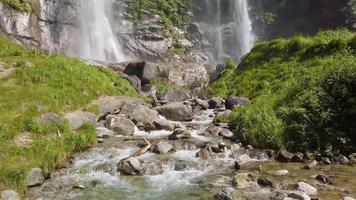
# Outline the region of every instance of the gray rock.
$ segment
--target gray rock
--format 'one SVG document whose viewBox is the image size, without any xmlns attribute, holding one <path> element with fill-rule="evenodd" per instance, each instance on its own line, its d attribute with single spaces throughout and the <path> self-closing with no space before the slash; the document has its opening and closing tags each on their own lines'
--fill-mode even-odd
<svg viewBox="0 0 356 200">
<path fill-rule="evenodd" d="M 159 154 L 166 154 L 170 152 L 174 151 L 174 149 L 172 145 L 166 142 L 162 142 L 158 143 L 153 149 L 153 152 Z"/>
<path fill-rule="evenodd" d="M 242 97 L 230 97 L 225 100 L 225 105 L 226 109 L 228 109 L 232 110 L 236 107 L 240 106 L 244 106 L 250 104 L 250 100 L 248 98 Z"/>
<path fill-rule="evenodd" d="M 131 114 L 135 108 L 139 105 L 145 105 L 145 102 L 141 99 L 132 97 L 120 96 L 106 96 L 102 97 L 98 98 L 100 99 L 94 100 L 91 104 L 92 106 L 96 106 L 99 108 L 100 114 L 100 115 L 104 115 L 109 112 L 110 113 L 115 113 L 117 112 L 121 114 Z"/>
<path fill-rule="evenodd" d="M 200 107 L 200 109 L 205 110 L 209 108 L 209 104 L 206 100 L 198 99 L 193 100 L 195 101 L 196 105 Z"/>
<path fill-rule="evenodd" d="M 220 108 L 224 106 L 224 99 L 220 97 L 214 97 L 210 99 L 209 98 L 208 104 L 209 102 L 209 108 L 213 109 L 218 108 Z"/>
<path fill-rule="evenodd" d="M 314 160 L 308 164 L 305 166 L 304 165 L 304 169 L 311 169 L 315 168 L 318 164 L 319 163 L 315 160 Z"/>
<path fill-rule="evenodd" d="M 129 136 L 134 134 L 135 126 L 135 124 L 130 120 L 125 117 L 126 116 L 120 115 L 108 115 L 106 121 L 106 123 L 107 127 L 115 132 L 115 134 Z"/>
<path fill-rule="evenodd" d="M 289 174 L 289 171 L 287 170 L 278 170 L 274 172 L 274 175 L 279 176 L 285 176 Z"/>
<path fill-rule="evenodd" d="M 299 191 L 290 191 L 287 193 L 287 197 L 294 199 L 301 200 L 311 200 L 311 199 L 306 193 Z"/>
<path fill-rule="evenodd" d="M 317 188 L 316 188 L 312 186 L 307 183 L 304 182 L 300 182 L 296 184 L 296 189 L 305 193 L 308 195 L 317 195 L 318 191 Z"/>
<path fill-rule="evenodd" d="M 180 128 L 176 128 L 178 129 L 175 129 L 173 133 L 170 135 L 168 137 L 169 140 L 175 140 L 186 139 L 190 139 L 191 137 L 191 133 L 187 130 Z"/>
<path fill-rule="evenodd" d="M 13 190 L 4 190 L 6 191 L 2 191 L 1 194 L 1 199 L 4 200 L 20 200 L 19 196 L 17 192 Z"/>
<path fill-rule="evenodd" d="M 189 108 L 181 102 L 175 102 L 177 103 L 172 103 L 165 105 L 157 107 L 154 109 L 157 111 L 163 116 L 170 120 L 177 121 L 191 121 L 193 118 L 193 114 L 190 108 Z"/>
<path fill-rule="evenodd" d="M 186 29 L 188 33 L 193 35 L 196 34 L 202 35 L 203 33 L 202 29 L 200 27 L 199 23 L 190 23 L 188 24 Z"/>
<path fill-rule="evenodd" d="M 217 193 L 214 197 L 216 200 L 234 200 L 234 195 L 233 197 L 234 189 L 232 188 L 228 188 L 230 187 L 226 188 Z"/>
<path fill-rule="evenodd" d="M 244 165 L 248 164 L 247 163 L 252 161 L 252 160 L 249 155 L 245 154 L 241 154 L 243 155 L 238 156 L 235 161 L 235 168 L 236 170 L 240 170 L 243 166 Z"/>
<path fill-rule="evenodd" d="M 323 175 L 318 175 L 317 177 L 316 175 L 316 180 L 322 183 L 327 184 L 332 184 L 332 180 L 329 176 Z"/>
<path fill-rule="evenodd" d="M 349 164 L 350 162 L 350 160 L 346 157 L 342 155 L 337 155 L 339 156 L 334 156 L 333 159 L 333 161 L 341 164 Z"/>
<path fill-rule="evenodd" d="M 163 118 L 159 118 L 161 117 L 157 118 L 154 122 L 154 126 L 155 124 L 156 129 L 160 130 L 164 130 L 173 131 L 175 127 L 175 125 L 171 122 Z"/>
<path fill-rule="evenodd" d="M 304 158 L 304 154 L 299 152 L 297 153 L 295 153 L 292 159 L 292 162 L 303 162 Z"/>
<path fill-rule="evenodd" d="M 41 185 L 44 181 L 45 179 L 43 170 L 40 168 L 33 168 L 27 173 L 26 178 L 26 186 L 30 187 L 37 186 Z"/>
<path fill-rule="evenodd" d="M 292 159 L 294 155 L 286 150 L 285 149 L 281 149 L 280 151 L 279 149 L 279 152 L 277 156 L 277 160 L 281 162 L 290 162 Z"/>
<path fill-rule="evenodd" d="M 188 100 L 190 97 L 187 93 L 182 90 L 172 90 L 174 91 L 170 91 L 166 93 L 159 97 L 159 101 L 160 100 L 167 102 L 178 102 Z"/>
<path fill-rule="evenodd" d="M 95 126 L 96 126 L 97 120 L 96 116 L 93 113 L 81 111 L 74 111 L 76 112 L 69 113 L 65 115 L 65 120 L 66 118 L 69 122 L 70 126 L 73 130 L 75 130 L 79 128 L 85 124 L 91 124 Z"/>
<path fill-rule="evenodd" d="M 343 197 L 342 200 L 356 200 L 355 198 L 349 197 Z"/>
<path fill-rule="evenodd" d="M 209 81 L 209 76 L 206 69 L 202 65 L 194 63 L 172 62 L 171 63 L 167 63 L 168 67 L 167 78 L 170 83 L 177 86 L 191 89 L 200 88 L 206 86 Z"/>
<path fill-rule="evenodd" d="M 330 159 L 325 157 L 321 159 L 321 162 L 326 165 L 330 165 L 332 163 Z"/>
<path fill-rule="evenodd" d="M 225 139 L 231 139 L 234 135 L 230 130 L 225 128 L 221 128 L 218 134 L 220 135 L 218 136 L 221 136 Z"/>
<path fill-rule="evenodd" d="M 141 163 L 140 161 L 135 158 L 131 157 L 131 158 L 121 160 L 118 164 L 118 171 L 126 175 L 142 175 L 145 173 L 146 169 Z"/>
<path fill-rule="evenodd" d="M 42 114 L 38 119 L 39 122 L 42 123 L 46 124 L 51 123 L 59 122 L 63 120 L 63 118 L 59 115 L 55 113 L 44 113 L 46 114 Z"/>
<path fill-rule="evenodd" d="M 129 116 L 130 119 L 135 123 L 142 123 L 145 131 L 151 131 L 156 129 L 155 123 L 154 123 L 159 117 L 158 112 L 144 105 L 138 105 Z"/>
<path fill-rule="evenodd" d="M 141 84 L 142 84 L 140 79 L 135 75 L 131 75 L 123 74 L 122 77 L 129 81 L 131 85 L 137 92 L 141 92 Z"/>
<path fill-rule="evenodd" d="M 265 177 L 260 177 L 260 179 L 259 177 L 257 181 L 258 185 L 260 185 L 262 187 L 273 187 L 273 182 L 269 179 Z"/>
</svg>

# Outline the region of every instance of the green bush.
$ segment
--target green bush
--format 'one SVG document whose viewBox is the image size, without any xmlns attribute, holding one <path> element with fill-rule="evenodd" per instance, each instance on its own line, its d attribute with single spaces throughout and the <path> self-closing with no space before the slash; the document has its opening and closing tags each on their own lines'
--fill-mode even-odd
<svg viewBox="0 0 356 200">
<path fill-rule="evenodd" d="M 32 5 L 31 1 L 27 0 L 0 0 L 0 2 L 1 2 L 16 10 L 23 12 L 31 12 L 32 10 Z"/>
</svg>

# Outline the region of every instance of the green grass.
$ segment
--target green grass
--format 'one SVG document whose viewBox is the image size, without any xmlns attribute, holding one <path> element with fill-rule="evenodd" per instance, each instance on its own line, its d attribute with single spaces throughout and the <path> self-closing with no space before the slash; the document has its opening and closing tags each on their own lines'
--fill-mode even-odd
<svg viewBox="0 0 356 200">
<path fill-rule="evenodd" d="M 157 96 L 163 95 L 164 94 L 168 92 L 173 90 L 174 88 L 174 86 L 170 84 L 166 81 L 161 78 L 156 78 L 151 81 L 151 84 L 155 85 L 157 89 Z"/>
<path fill-rule="evenodd" d="M 356 127 L 354 122 L 356 118 L 356 64 L 355 48 L 356 33 L 345 30 L 336 30 L 332 31 L 322 31 L 313 37 L 299 36 L 288 39 L 279 39 L 269 42 L 262 42 L 256 45 L 237 67 L 231 61 L 222 78 L 212 84 L 207 90 L 212 96 L 245 96 L 252 99 L 252 104 L 248 106 L 237 108 L 229 118 L 229 122 L 236 127 L 235 130 L 244 142 L 260 147 L 276 148 L 282 146 L 295 150 L 307 149 L 326 150 L 324 149 L 340 150 L 346 153 L 353 151 L 356 143 L 355 134 Z"/>
<path fill-rule="evenodd" d="M 16 10 L 23 12 L 31 12 L 32 10 L 32 4 L 30 0 L 0 0 L 0 3 L 2 3 Z"/>
<path fill-rule="evenodd" d="M 76 131 L 69 130 L 68 122 L 64 120 L 55 123 L 45 124 L 40 123 L 37 119 L 41 114 L 51 112 L 63 115 L 67 112 L 79 109 L 84 109 L 96 113 L 98 108 L 87 106 L 91 101 L 103 95 L 118 95 L 135 96 L 136 92 L 127 81 L 118 76 L 114 71 L 85 64 L 79 60 L 59 55 L 50 56 L 38 50 L 30 51 L 0 39 L 0 61 L 5 63 L 5 68 L 16 67 L 15 72 L 4 79 L 0 80 L 0 191 L 11 188 L 16 189 L 23 194 L 26 189 L 24 185 L 24 178 L 26 171 L 33 167 L 41 167 L 47 172 L 62 167 L 66 161 L 73 153 L 84 149 L 96 142 L 95 127 L 87 125 Z M 26 148 L 18 147 L 15 143 L 15 138 L 22 133 L 29 133 L 34 142 Z"/>
</svg>

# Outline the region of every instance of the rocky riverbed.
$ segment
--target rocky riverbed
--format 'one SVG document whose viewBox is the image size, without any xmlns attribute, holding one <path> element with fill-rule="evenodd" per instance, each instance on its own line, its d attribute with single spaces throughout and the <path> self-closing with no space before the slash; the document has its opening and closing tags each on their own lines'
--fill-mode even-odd
<svg viewBox="0 0 356 200">
<path fill-rule="evenodd" d="M 331 159 L 329 164 L 325 158 L 319 158 L 312 153 L 298 154 L 293 154 L 284 150 L 277 151 L 269 150 L 259 150 L 247 145 L 242 145 L 235 134 L 229 130 L 227 124 L 214 124 L 213 120 L 216 115 L 226 112 L 224 100 L 220 98 L 205 100 L 198 99 L 167 103 L 152 109 L 141 100 L 124 97 L 106 97 L 92 103 L 100 108 L 102 115 L 99 119 L 97 127 L 98 145 L 82 153 L 75 155 L 66 168 L 52 173 L 45 182 L 29 187 L 27 194 L 28 199 L 163 199 L 297 199 L 342 199 L 346 197 L 356 197 L 356 169 L 349 160 Z M 227 107 L 233 107 L 242 101 L 229 101 Z M 343 165 L 334 163 L 343 161 Z M 249 103 L 245 98 L 243 103 Z"/>
</svg>

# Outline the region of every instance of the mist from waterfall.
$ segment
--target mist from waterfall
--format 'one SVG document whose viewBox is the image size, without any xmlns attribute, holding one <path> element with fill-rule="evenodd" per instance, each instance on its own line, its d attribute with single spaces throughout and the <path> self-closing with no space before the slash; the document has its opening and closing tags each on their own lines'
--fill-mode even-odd
<svg viewBox="0 0 356 200">
<path fill-rule="evenodd" d="M 75 49 L 74 54 L 79 57 L 86 59 L 101 61 L 106 62 L 119 62 L 124 60 L 125 56 L 117 38 L 114 33 L 112 24 L 113 8 L 113 0 L 80 0 L 78 3 L 78 15 L 79 29 L 78 38 Z"/>
<path fill-rule="evenodd" d="M 205 0 L 198 3 L 198 9 L 194 9 L 194 13 L 198 19 L 198 20 L 205 23 L 205 34 L 210 45 L 204 49 L 212 53 L 216 61 L 222 63 L 230 59 L 238 61 L 251 50 L 255 40 L 252 27 L 252 22 L 249 15 L 249 9 L 248 0 Z"/>
</svg>

